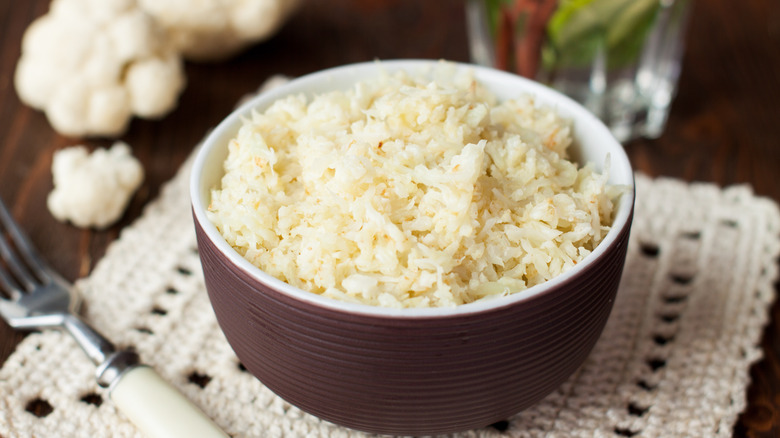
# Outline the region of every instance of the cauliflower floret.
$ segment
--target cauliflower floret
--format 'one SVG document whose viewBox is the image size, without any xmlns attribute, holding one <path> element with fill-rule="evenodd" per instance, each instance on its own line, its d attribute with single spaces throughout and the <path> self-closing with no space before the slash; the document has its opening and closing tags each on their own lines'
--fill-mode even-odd
<svg viewBox="0 0 780 438">
<path fill-rule="evenodd" d="M 55 130 L 64 135 L 117 137 L 125 131 L 133 115 L 145 118 L 160 118 L 174 108 L 185 83 L 182 60 L 163 30 L 152 17 L 139 8 L 135 0 L 54 0 L 48 13 L 34 21 L 26 31 L 22 43 L 22 55 L 16 68 L 15 85 L 21 100 L 30 106 L 44 111 Z"/>
<path fill-rule="evenodd" d="M 271 36 L 299 6 L 301 0 L 139 0 L 140 5 L 167 29 L 173 40 L 175 46 L 188 59 L 198 61 L 215 61 L 225 59 L 251 44 L 258 42 Z"/>
<path fill-rule="evenodd" d="M 54 217 L 61 221 L 69 221 L 77 226 L 85 228 L 89 227 L 104 228 L 112 224 L 121 217 L 132 195 L 140 185 L 144 176 L 143 168 L 138 160 L 132 156 L 130 148 L 126 143 L 117 142 L 109 149 L 97 149 L 90 155 L 85 146 L 73 146 L 55 152 L 52 167 L 54 189 L 48 196 L 47 205 Z"/>
</svg>

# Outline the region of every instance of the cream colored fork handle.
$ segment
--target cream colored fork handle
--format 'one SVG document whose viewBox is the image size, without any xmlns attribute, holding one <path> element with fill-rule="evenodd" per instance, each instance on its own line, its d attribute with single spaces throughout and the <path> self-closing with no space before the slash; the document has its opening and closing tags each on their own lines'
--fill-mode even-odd
<svg viewBox="0 0 780 438">
<path fill-rule="evenodd" d="M 196 438 L 229 437 L 216 424 L 188 399 L 181 394 L 177 389 L 160 377 L 158 373 L 148 366 L 137 366 L 125 372 L 110 388 L 110 397 L 119 408 L 144 435 L 149 438 L 178 437 Z"/>
</svg>

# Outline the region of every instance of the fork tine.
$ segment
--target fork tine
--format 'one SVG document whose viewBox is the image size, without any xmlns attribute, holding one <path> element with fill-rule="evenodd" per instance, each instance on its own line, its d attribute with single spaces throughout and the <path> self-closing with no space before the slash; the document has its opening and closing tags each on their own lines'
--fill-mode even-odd
<svg viewBox="0 0 780 438">
<path fill-rule="evenodd" d="M 0 264 L 0 289 L 7 292 L 11 298 L 15 298 L 22 289 L 30 291 L 34 286 L 30 277 L 24 273 L 18 262 L 13 257 L 9 246 L 4 237 L 0 236 L 0 256 L 8 269 L 4 269 L 2 264 Z"/>
<path fill-rule="evenodd" d="M 17 251 L 18 256 L 14 256 L 13 250 L 5 238 L 0 238 L 0 254 L 21 287 L 29 291 L 33 289 L 38 281 L 48 282 L 50 279 L 45 266 L 25 236 L 16 224 L 2 200 L 0 200 L 0 231 L 5 230 Z M 4 282 L 9 282 L 9 276 L 5 274 Z"/>
<path fill-rule="evenodd" d="M 13 300 L 17 299 L 21 293 L 21 291 L 18 286 L 11 278 L 4 269 L 0 268 L 0 298 L 3 297 L 2 293 L 6 293 L 7 297 Z M 2 300 L 0 300 L 0 304 L 2 304 Z"/>
<path fill-rule="evenodd" d="M 20 288 L 30 291 L 34 286 L 33 280 L 25 271 L 14 254 L 12 248 L 6 239 L 5 232 L 8 228 L 6 225 L 8 213 L 4 205 L 0 202 L 0 240 L 0 256 L 4 262 L 7 269 L 0 269 L 0 273 L 2 273 L 2 283 L 5 289 L 13 294 L 14 290 Z M 12 231 L 8 231 L 9 236 Z"/>
</svg>

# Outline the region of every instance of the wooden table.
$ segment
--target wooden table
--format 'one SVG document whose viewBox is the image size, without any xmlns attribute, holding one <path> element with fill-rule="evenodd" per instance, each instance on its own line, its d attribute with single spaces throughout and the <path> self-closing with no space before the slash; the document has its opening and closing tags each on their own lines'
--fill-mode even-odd
<svg viewBox="0 0 780 438">
<path fill-rule="evenodd" d="M 273 38 L 224 63 L 186 65 L 188 84 L 177 109 L 161 121 L 135 121 L 121 139 L 129 143 L 145 168 L 147 178 L 121 221 L 106 231 L 86 231 L 55 221 L 46 208 L 46 197 L 52 186 L 50 166 L 53 152 L 68 145 L 109 146 L 111 140 L 84 140 L 61 137 L 50 126 L 42 114 L 21 104 L 13 87 L 13 74 L 19 54 L 21 37 L 28 23 L 48 9 L 48 0 L 1 1 L 0 11 L 0 194 L 36 245 L 68 280 L 88 275 L 120 230 L 139 216 L 145 204 L 157 196 L 161 184 L 170 179 L 207 130 L 223 118 L 242 94 L 252 91 L 271 74 L 300 75 L 331 66 L 374 59 L 409 58 L 442 58 L 458 61 L 469 61 L 463 9 L 461 1 L 373 0 L 307 0 L 299 14 Z M 625 145 L 636 168 L 650 175 L 666 175 L 687 180 L 711 181 L 723 185 L 748 182 L 756 192 L 780 202 L 780 3 L 776 0 L 701 0 L 695 5 L 678 95 L 665 134 L 657 140 L 638 140 Z M 780 304 L 774 305 L 762 342 L 765 358 L 751 368 L 752 384 L 748 390 L 749 405 L 734 428 L 734 436 L 780 437 Z M 0 322 L 0 364 L 10 354 L 21 337 Z"/>
</svg>

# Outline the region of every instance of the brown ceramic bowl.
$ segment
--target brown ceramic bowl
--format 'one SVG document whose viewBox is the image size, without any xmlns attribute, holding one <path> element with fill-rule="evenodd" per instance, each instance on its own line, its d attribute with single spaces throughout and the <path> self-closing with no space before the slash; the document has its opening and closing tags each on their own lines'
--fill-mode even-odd
<svg viewBox="0 0 780 438">
<path fill-rule="evenodd" d="M 252 266 L 227 244 L 205 215 L 211 189 L 219 185 L 228 142 L 240 127 L 241 117 L 254 109 L 262 110 L 279 97 L 293 93 L 317 93 L 337 88 L 342 89 L 376 74 L 377 69 L 414 71 L 431 65 L 432 61 L 390 61 L 344 66 L 306 76 L 258 96 L 225 119 L 206 140 L 194 162 L 191 191 L 197 237 L 209 296 L 222 330 L 243 365 L 265 385 L 294 406 L 321 418 L 354 429 L 383 434 L 426 435 L 447 433 L 481 427 L 503 420 L 541 400 L 569 377 L 587 357 L 601 333 L 612 307 L 624 264 L 633 208 L 633 173 L 626 154 L 604 125 L 577 103 L 544 86 L 504 72 L 470 65 L 457 66 L 472 69 L 478 79 L 504 99 L 532 92 L 538 104 L 549 105 L 574 121 L 575 150 L 579 160 L 601 165 L 610 160 L 610 181 L 630 188 L 620 199 L 613 227 L 598 248 L 575 268 L 552 280 L 514 295 L 452 308 L 394 309 L 343 303 L 295 288 Z"/>
</svg>

